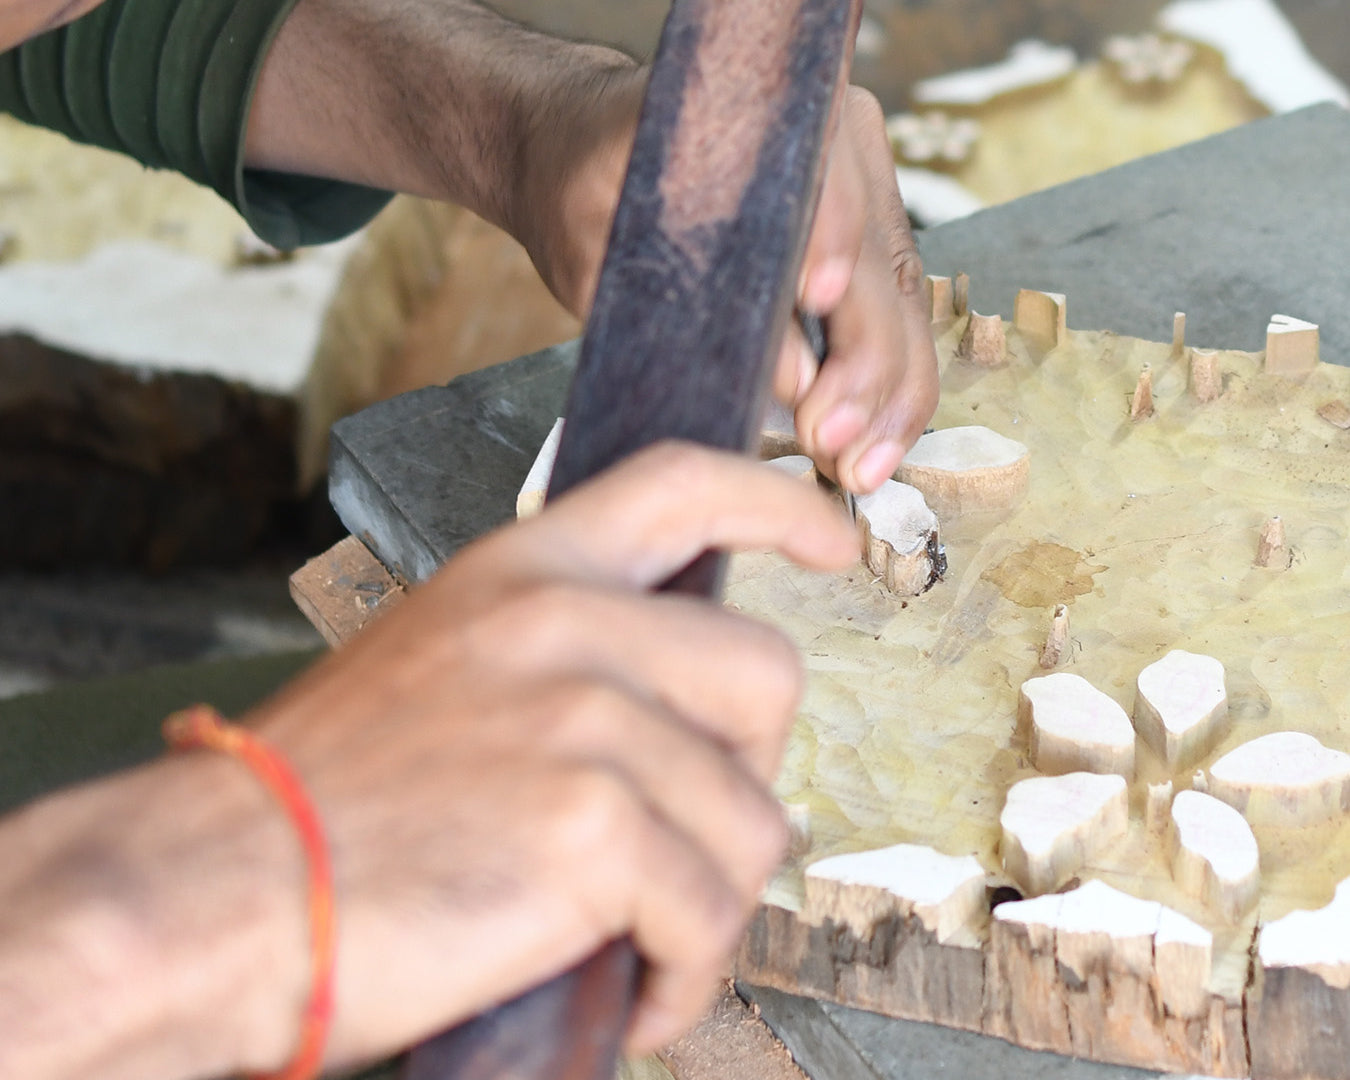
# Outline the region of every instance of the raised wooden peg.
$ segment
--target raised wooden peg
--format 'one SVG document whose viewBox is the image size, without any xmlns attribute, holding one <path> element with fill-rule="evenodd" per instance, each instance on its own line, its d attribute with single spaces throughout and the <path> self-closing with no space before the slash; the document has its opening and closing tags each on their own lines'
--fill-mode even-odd
<svg viewBox="0 0 1350 1080">
<path fill-rule="evenodd" d="M 928 275 L 925 279 L 925 291 L 929 304 L 931 322 L 936 323 L 948 322 L 956 317 L 955 304 L 955 296 L 952 279 L 948 277 Z"/>
<path fill-rule="evenodd" d="M 829 921 L 846 926 L 863 939 L 870 938 L 877 924 L 889 918 L 916 918 L 943 943 L 979 919 L 985 910 L 985 871 L 973 856 L 952 857 L 925 846 L 901 844 L 887 848 L 829 857 L 810 865 L 805 872 L 805 918 L 816 926 Z"/>
<path fill-rule="evenodd" d="M 1268 519 L 1262 528 L 1258 541 L 1255 563 L 1259 566 L 1268 568 L 1287 569 L 1290 564 L 1290 555 L 1287 547 L 1285 527 L 1281 517 L 1277 515 Z"/>
<path fill-rule="evenodd" d="M 1219 799 L 1196 791 L 1182 791 L 1176 795 L 1171 807 L 1170 851 L 1174 880 L 1190 895 L 1202 901 L 1229 923 L 1236 922 L 1257 900 L 1259 885 L 1259 848 L 1250 827 L 1240 813 Z"/>
<path fill-rule="evenodd" d="M 1039 1002 L 1036 1011 L 1076 1019 L 1074 1026 L 1101 1032 L 1124 1031 L 1123 1042 L 1138 1025 L 1139 1010 L 1153 1006 L 1175 1017 L 1202 1018 L 1211 1007 L 1210 980 L 1213 951 L 1213 934 L 1169 907 L 1126 894 L 1094 879 L 1071 891 L 997 906 L 991 921 L 990 993 L 986 996 L 988 1023 L 985 1033 L 1008 1038 L 1023 1012 L 1017 999 L 1036 992 L 1051 995 L 1051 1003 Z M 1064 1053 L 1087 1051 L 1068 1031 L 1061 1040 L 1039 1039 L 1040 1046 Z M 1043 972 L 1047 959 L 1055 972 L 1065 972 L 1047 980 Z"/>
<path fill-rule="evenodd" d="M 1186 313 L 1177 311 L 1174 315 L 1172 346 L 1172 356 L 1175 360 L 1183 355 L 1185 348 L 1186 326 Z"/>
<path fill-rule="evenodd" d="M 1284 315 L 1273 315 L 1267 329 L 1267 344 L 1264 370 L 1269 373 L 1289 377 L 1305 375 L 1315 369 L 1319 361 L 1319 328 L 1317 324 Z"/>
<path fill-rule="evenodd" d="M 1150 365 L 1145 364 L 1141 371 L 1134 391 L 1131 398 L 1130 417 L 1132 421 L 1137 421 L 1153 415 L 1155 411 L 1152 386 L 1152 374 Z"/>
<path fill-rule="evenodd" d="M 963 426 L 937 430 L 921 436 L 899 466 L 896 475 L 900 481 L 918 489 L 940 519 L 971 512 L 1008 510 L 1016 506 L 1025 497 L 1029 483 L 1029 454 L 1026 446 L 982 426 Z"/>
<path fill-rule="evenodd" d="M 938 520 L 917 488 L 888 479 L 877 492 L 856 498 L 858 523 L 862 538 L 864 562 L 883 582 L 889 590 L 901 596 L 915 596 L 924 592 L 940 579 L 945 569 L 938 529 Z"/>
<path fill-rule="evenodd" d="M 1143 669 L 1137 678 L 1134 723 L 1140 736 L 1171 769 L 1186 767 L 1210 749 L 1227 720 L 1227 703 L 1224 666 L 1216 658 L 1173 649 L 1161 659 Z"/>
<path fill-rule="evenodd" d="M 1192 395 L 1199 402 L 1206 403 L 1217 399 L 1222 392 L 1222 375 L 1218 362 L 1218 354 L 1217 350 L 1190 349 L 1189 388 Z"/>
<path fill-rule="evenodd" d="M 999 820 L 1002 831 L 1000 851 L 1004 867 L 1026 895 L 1033 896 L 1051 891 L 1070 877 L 1104 847 L 1125 834 L 1128 822 L 1128 797 L 1126 781 L 1122 776 L 1077 772 L 1059 776 L 1035 777 L 1019 781 L 1010 789 Z"/>
<path fill-rule="evenodd" d="M 1066 318 L 1067 297 L 1063 294 L 1024 289 L 1019 291 L 1015 301 L 1014 316 L 1014 327 L 1023 334 L 1032 338 L 1044 348 L 1053 348 L 1062 343 L 1067 333 Z"/>
<path fill-rule="evenodd" d="M 1076 674 L 1059 672 L 1027 680 L 1022 684 L 1019 696 L 1019 726 L 1028 739 L 1032 765 L 1042 772 L 1052 774 L 1074 772 L 1115 773 L 1131 779 L 1134 771 L 1135 733 L 1125 712 L 1114 700 Z"/>
<path fill-rule="evenodd" d="M 1060 604 L 1053 609 L 1050 628 L 1038 659 L 1039 666 L 1044 670 L 1052 670 L 1060 664 L 1069 646 L 1070 620 L 1068 606 Z"/>
<path fill-rule="evenodd" d="M 953 308 L 955 316 L 959 318 L 969 312 L 969 285 L 970 279 L 967 273 L 961 272 L 956 275 L 953 285 Z"/>
<path fill-rule="evenodd" d="M 1302 827 L 1337 818 L 1350 811 L 1350 754 L 1327 748 L 1313 736 L 1300 732 L 1274 732 L 1249 741 L 1220 758 L 1208 770 L 1208 792 L 1238 810 L 1254 826 Z"/>
<path fill-rule="evenodd" d="M 999 315 L 985 316 L 971 310 L 966 328 L 956 353 L 958 359 L 971 363 L 979 367 L 992 368 L 1003 366 L 1008 360 L 1005 326 Z"/>
<path fill-rule="evenodd" d="M 1170 819 L 1170 807 L 1173 800 L 1173 783 L 1169 780 L 1161 783 L 1147 785 L 1145 795 L 1145 826 L 1151 833 L 1162 833 L 1168 826 Z"/>
<path fill-rule="evenodd" d="M 1264 969 L 1300 968 L 1311 973 L 1328 986 L 1340 990 L 1350 989 L 1350 878 L 1337 885 L 1332 901 L 1325 907 L 1315 910 L 1297 910 L 1264 925 L 1260 932 L 1257 954 Z"/>
</svg>

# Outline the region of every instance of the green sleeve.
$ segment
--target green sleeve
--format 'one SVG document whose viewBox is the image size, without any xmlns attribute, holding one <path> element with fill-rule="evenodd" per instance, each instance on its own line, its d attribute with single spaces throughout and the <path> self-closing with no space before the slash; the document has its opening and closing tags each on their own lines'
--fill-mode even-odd
<svg viewBox="0 0 1350 1080">
<path fill-rule="evenodd" d="M 243 151 L 249 108 L 265 54 L 296 0 L 107 0 L 78 20 L 0 55 L 0 108 L 21 120 L 50 128 L 80 141 L 127 153 L 151 168 L 171 168 L 213 189 L 236 206 L 260 238 L 285 249 L 335 240 L 366 223 L 387 201 L 390 194 L 336 181 L 244 168 Z"/>
</svg>

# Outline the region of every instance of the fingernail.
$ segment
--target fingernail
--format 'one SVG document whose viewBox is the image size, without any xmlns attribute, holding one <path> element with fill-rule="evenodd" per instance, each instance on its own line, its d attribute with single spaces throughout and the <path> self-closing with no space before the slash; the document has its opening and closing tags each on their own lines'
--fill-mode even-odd
<svg viewBox="0 0 1350 1080">
<path fill-rule="evenodd" d="M 794 403 L 799 404 L 805 398 L 816 378 L 819 368 L 819 362 L 809 344 L 803 341 L 799 353 L 799 371 Z"/>
<path fill-rule="evenodd" d="M 865 451 L 854 466 L 855 479 L 863 490 L 870 492 L 881 486 L 894 473 L 904 456 L 904 449 L 900 444 L 889 441 L 883 441 L 872 446 Z"/>
<path fill-rule="evenodd" d="M 861 407 L 855 404 L 846 402 L 835 407 L 818 426 L 816 432 L 816 443 L 821 452 L 828 455 L 835 455 L 862 432 L 867 422 L 867 415 Z"/>
<path fill-rule="evenodd" d="M 847 259 L 833 258 L 826 260 L 812 270 L 808 276 L 802 293 L 804 306 L 815 313 L 823 313 L 833 310 L 842 299 L 852 276 L 852 265 Z"/>
</svg>

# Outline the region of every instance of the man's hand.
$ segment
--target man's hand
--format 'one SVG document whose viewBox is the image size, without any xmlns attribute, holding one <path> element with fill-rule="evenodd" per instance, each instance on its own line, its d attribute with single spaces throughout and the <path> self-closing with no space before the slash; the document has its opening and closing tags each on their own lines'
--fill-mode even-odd
<svg viewBox="0 0 1350 1080">
<path fill-rule="evenodd" d="M 750 462 L 687 447 L 662 446 L 560 501 L 543 515 L 470 548 L 391 617 L 260 713 L 261 729 L 286 748 L 315 791 L 337 848 L 343 933 L 337 1056 L 350 1060 L 412 1041 L 571 966 L 610 939 L 630 933 L 650 967 L 632 1039 L 637 1049 L 651 1049 L 696 1019 L 786 841 L 783 822 L 769 790 L 799 697 L 801 678 L 795 650 L 774 631 L 697 599 L 646 592 L 708 547 L 772 547 L 811 566 L 838 568 L 856 557 L 856 539 L 842 518 L 813 491 Z"/>
<path fill-rule="evenodd" d="M 938 373 L 929 313 L 925 302 L 921 264 L 896 182 L 896 173 L 880 105 L 868 91 L 849 87 L 803 269 L 798 306 L 824 318 L 831 353 L 820 366 L 794 321 L 790 326 L 775 378 L 775 396 L 795 409 L 799 437 L 805 449 L 846 488 L 857 493 L 869 493 L 890 477 L 933 415 L 938 399 Z"/>
<path fill-rule="evenodd" d="M 867 90 L 848 88 L 799 284 L 798 306 L 824 318 L 831 351 L 821 366 L 795 323 L 791 324 L 775 371 L 774 396 L 795 410 L 799 436 L 805 450 L 846 488 L 859 493 L 873 490 L 894 472 L 935 411 L 938 393 L 937 363 L 923 288 L 922 268 L 900 194 L 881 107 Z M 526 155 L 512 228 L 527 246 L 550 287 L 571 310 L 584 317 L 590 304 L 624 173 L 643 86 L 640 73 L 616 68 Z"/>
<path fill-rule="evenodd" d="M 590 306 L 627 163 L 646 80 L 645 70 L 614 50 L 559 41 L 508 23 L 468 0 L 300 0 L 264 64 L 248 134 L 249 162 L 257 167 L 318 173 L 463 203 L 522 240 L 550 288 L 569 309 L 583 318 Z M 856 493 L 872 490 L 894 471 L 937 407 L 937 370 L 918 257 L 899 192 L 880 107 L 870 93 L 851 87 L 844 104 L 799 289 L 799 306 L 824 317 L 832 352 L 820 369 L 794 326 L 785 342 L 774 384 L 779 399 L 795 409 L 802 443 L 823 467 Z"/>
<path fill-rule="evenodd" d="M 397 1050 L 567 969 L 616 936 L 631 935 L 649 968 L 629 1046 L 649 1050 L 696 1020 L 785 844 L 785 825 L 769 790 L 802 687 L 796 653 L 776 631 L 701 600 L 647 591 L 707 547 L 774 548 L 808 567 L 841 568 L 856 558 L 856 535 L 835 506 L 810 487 L 755 463 L 688 446 L 661 445 L 568 494 L 537 518 L 482 539 L 353 641 L 245 719 L 288 755 L 317 804 L 331 843 L 337 884 L 337 1010 L 329 1064 L 351 1064 Z M 308 979 L 303 859 L 281 813 L 237 761 L 194 752 L 58 797 L 0 825 L 0 1075 L 179 1077 L 278 1067 L 293 1050 Z"/>
</svg>

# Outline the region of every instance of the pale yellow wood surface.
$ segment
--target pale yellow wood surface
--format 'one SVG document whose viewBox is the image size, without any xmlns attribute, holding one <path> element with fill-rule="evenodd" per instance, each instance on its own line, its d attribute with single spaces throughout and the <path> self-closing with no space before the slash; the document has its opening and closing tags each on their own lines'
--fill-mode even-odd
<svg viewBox="0 0 1350 1080">
<path fill-rule="evenodd" d="M 927 844 L 951 855 L 973 854 L 1000 884 L 998 816 L 1009 785 L 1035 773 L 1015 732 L 1018 686 L 1035 674 L 1053 606 L 1070 605 L 1073 633 L 1060 668 L 1081 675 L 1129 710 L 1140 670 L 1176 647 L 1217 657 L 1227 671 L 1230 726 L 1198 764 L 1204 765 L 1256 735 L 1290 726 L 1311 732 L 1332 748 L 1350 749 L 1350 666 L 1343 658 L 1350 631 L 1350 435 L 1317 414 L 1326 401 L 1350 396 L 1350 370 L 1323 364 L 1301 381 L 1264 374 L 1260 354 L 1219 352 L 1224 394 L 1203 404 L 1188 392 L 1189 360 L 1165 344 L 1072 330 L 1065 345 L 1037 360 L 1017 331 L 1009 330 L 1011 363 L 989 371 L 951 362 L 965 326 L 956 319 L 939 339 L 944 391 L 935 426 L 978 422 L 1029 445 L 1032 477 L 1026 501 L 1005 516 L 970 517 L 942 522 L 950 568 L 944 583 L 902 603 L 861 566 L 835 577 L 803 573 L 766 554 L 734 560 L 727 598 L 740 609 L 783 626 L 803 649 L 811 679 L 777 790 L 786 801 L 809 808 L 811 844 L 776 884 L 742 962 L 763 979 L 877 1002 L 918 1002 L 936 1019 L 981 1028 L 978 1008 L 955 991 L 934 1004 L 932 978 L 980 981 L 980 967 L 944 952 L 919 959 L 928 990 L 915 994 L 827 955 L 790 924 L 800 900 L 799 866 L 831 854 L 905 843 Z M 1260 899 L 1243 920 L 1229 927 L 1173 881 L 1165 836 L 1145 826 L 1146 786 L 1171 779 L 1179 790 L 1191 786 L 1190 769 L 1174 773 L 1140 742 L 1128 833 L 1080 870 L 1139 898 L 1160 901 L 1214 932 L 1213 1010 L 1174 1060 L 1137 1063 L 1195 1070 L 1244 1068 L 1241 1015 L 1255 921 L 1323 905 L 1350 870 L 1350 824 L 1344 818 L 1306 829 L 1255 828 L 1262 855 Z M 1256 534 L 1275 511 L 1285 522 L 1294 563 L 1282 572 L 1255 566 Z M 1156 413 L 1131 422 L 1130 396 L 1144 363 L 1152 365 Z"/>
</svg>

